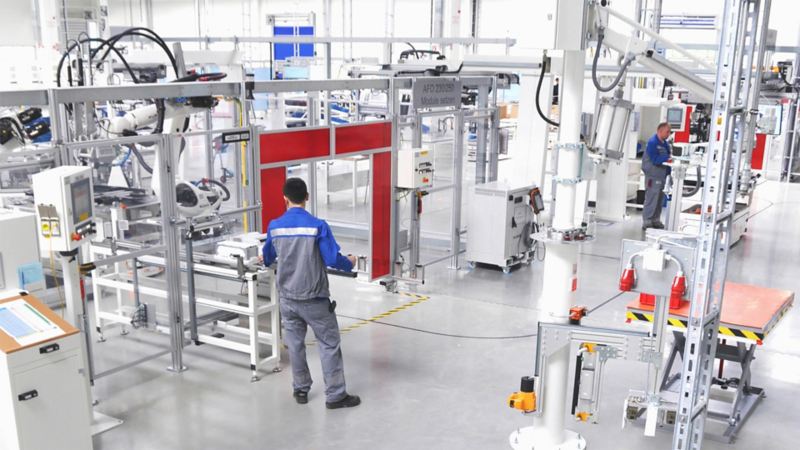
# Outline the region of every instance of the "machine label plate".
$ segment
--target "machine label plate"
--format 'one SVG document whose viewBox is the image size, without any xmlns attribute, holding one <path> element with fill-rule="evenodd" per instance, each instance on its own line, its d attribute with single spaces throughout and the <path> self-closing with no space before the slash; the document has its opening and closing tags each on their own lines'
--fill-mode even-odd
<svg viewBox="0 0 800 450">
<path fill-rule="evenodd" d="M 414 80 L 413 89 L 413 107 L 416 109 L 422 108 L 443 107 L 449 107 L 460 108 L 461 104 L 461 95 L 462 85 L 461 80 L 453 78 L 437 78 L 431 79 L 423 78 Z"/>
<path fill-rule="evenodd" d="M 245 142 L 250 141 L 250 131 L 241 131 L 239 132 L 232 132 L 222 133 L 221 138 L 223 143 L 230 144 L 228 143 Z"/>
</svg>

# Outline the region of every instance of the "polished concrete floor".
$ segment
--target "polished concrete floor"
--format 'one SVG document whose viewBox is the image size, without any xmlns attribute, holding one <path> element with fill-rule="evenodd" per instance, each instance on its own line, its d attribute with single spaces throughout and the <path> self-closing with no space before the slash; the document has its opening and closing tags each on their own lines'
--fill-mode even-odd
<svg viewBox="0 0 800 450">
<path fill-rule="evenodd" d="M 210 346 L 187 347 L 184 355 L 188 371 L 178 374 L 165 371 L 170 359 L 166 355 L 97 381 L 98 410 L 125 420 L 123 425 L 94 438 L 96 449 L 506 449 L 509 432 L 532 422 L 506 406 L 506 396 L 518 388 L 520 376 L 532 373 L 535 339 L 537 310 L 542 282 L 542 262 L 535 262 L 508 275 L 492 269 L 450 270 L 444 262 L 428 268 L 426 283 L 412 290 L 428 296 L 428 300 L 342 334 L 348 390 L 363 397 L 363 404 L 357 409 L 326 411 L 317 351 L 309 350 L 309 362 L 316 381 L 308 405 L 296 405 L 291 395 L 291 374 L 284 359 L 282 373 L 265 374 L 259 382 L 251 383 L 246 356 Z M 732 249 L 729 280 L 800 291 L 800 185 L 766 183 L 758 188 L 746 238 Z M 767 396 L 732 446 L 706 440 L 704 449 L 797 449 L 797 416 L 794 407 L 800 403 L 800 313 L 793 309 L 757 352 L 752 382 L 766 390 Z M 644 387 L 645 370 L 643 365 L 613 361 L 607 365 L 599 424 L 574 423 L 569 426 L 586 437 L 590 449 L 623 449 L 670 448 L 671 432 L 661 429 L 654 438 L 645 438 L 640 424 L 621 429 L 622 403 L 628 389 Z M 626 222 L 599 227 L 599 240 L 584 246 L 580 257 L 578 301 L 593 308 L 617 293 L 619 239 L 642 237 L 637 216 Z M 338 302 L 341 328 L 384 312 L 411 300 L 406 296 L 386 293 L 382 287 L 337 277 L 332 280 L 332 295 Z M 94 346 L 100 372 L 166 348 L 167 337 L 137 330 L 126 336 L 108 332 L 107 342 Z M 624 303 L 631 297 L 624 295 L 603 306 L 586 319 L 587 323 L 624 327 Z"/>
</svg>

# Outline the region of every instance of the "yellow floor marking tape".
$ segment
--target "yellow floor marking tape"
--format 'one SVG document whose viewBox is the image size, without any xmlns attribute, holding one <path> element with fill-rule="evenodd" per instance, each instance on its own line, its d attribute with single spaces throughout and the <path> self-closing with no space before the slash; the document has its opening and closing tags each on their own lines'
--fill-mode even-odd
<svg viewBox="0 0 800 450">
<path fill-rule="evenodd" d="M 356 329 L 366 324 L 380 320 L 390 316 L 396 313 L 410 308 L 423 302 L 427 301 L 430 297 L 418 294 L 407 292 L 401 292 L 398 294 L 415 299 L 401 305 L 367 319 L 359 321 L 344 328 L 340 329 L 340 333 L 343 334 Z M 316 340 L 306 341 L 306 345 L 312 345 L 316 343 Z"/>
<path fill-rule="evenodd" d="M 374 316 L 368 319 L 359 321 L 340 330 L 341 333 L 345 333 L 351 331 L 371 322 L 386 318 L 398 312 L 408 309 L 429 299 L 428 296 L 406 292 L 400 292 L 401 295 L 415 299 L 380 314 Z"/>
</svg>

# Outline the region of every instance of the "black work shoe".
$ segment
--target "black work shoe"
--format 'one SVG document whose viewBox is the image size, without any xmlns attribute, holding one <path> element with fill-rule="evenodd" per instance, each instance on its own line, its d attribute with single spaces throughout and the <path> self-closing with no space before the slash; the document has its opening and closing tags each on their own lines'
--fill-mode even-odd
<svg viewBox="0 0 800 450">
<path fill-rule="evenodd" d="M 655 222 L 652 226 L 652 228 L 659 229 L 665 229 L 665 225 L 662 222 L 658 221 L 659 222 Z"/>
<path fill-rule="evenodd" d="M 348 408 L 358 406 L 361 402 L 360 397 L 358 396 L 348 394 L 342 399 L 336 402 L 326 402 L 327 409 L 331 409 Z"/>
<path fill-rule="evenodd" d="M 293 395 L 295 399 L 298 404 L 307 404 L 308 402 L 308 393 L 304 391 L 294 391 Z"/>
</svg>

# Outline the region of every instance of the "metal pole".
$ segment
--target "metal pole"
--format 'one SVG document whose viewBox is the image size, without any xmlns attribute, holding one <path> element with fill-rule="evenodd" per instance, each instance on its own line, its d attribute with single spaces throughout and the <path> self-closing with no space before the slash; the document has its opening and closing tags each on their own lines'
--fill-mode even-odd
<svg viewBox="0 0 800 450">
<path fill-rule="evenodd" d="M 396 0 L 385 0 L 386 13 L 385 16 L 385 23 L 386 37 L 389 38 L 394 37 L 395 33 L 395 9 Z M 392 43 L 387 41 L 383 46 L 383 64 L 392 64 Z"/>
<path fill-rule="evenodd" d="M 181 285 L 180 254 L 178 232 L 175 222 L 177 218 L 177 207 L 175 195 L 175 175 L 173 161 L 173 141 L 172 136 L 166 135 L 161 137 L 156 151 L 157 155 L 156 162 L 161 169 L 160 184 L 163 243 L 166 247 L 165 254 L 165 270 L 170 336 L 171 364 L 167 369 L 174 372 L 181 372 L 186 370 L 182 358 L 182 351 L 184 344 L 183 311 L 181 293 Z"/>
<path fill-rule="evenodd" d="M 138 259 L 138 258 L 134 258 L 131 260 L 133 268 L 132 274 L 133 284 L 134 301 L 137 311 L 141 304 L 139 285 Z"/>
<path fill-rule="evenodd" d="M 185 241 L 186 272 L 187 274 L 187 292 L 189 309 L 190 331 L 190 337 L 193 342 L 198 343 L 198 330 L 197 319 L 196 298 L 194 274 L 193 245 L 191 226 L 184 237 Z"/>
<path fill-rule="evenodd" d="M 492 97 L 491 104 L 495 107 L 491 114 L 489 119 L 491 136 L 490 149 L 488 160 L 488 174 L 487 181 L 491 182 L 497 180 L 498 176 L 499 154 L 500 149 L 499 142 L 499 128 L 500 120 L 499 113 L 496 107 L 497 105 L 497 78 L 493 76 L 492 83 Z"/>
<path fill-rule="evenodd" d="M 459 110 L 454 115 L 455 122 L 454 127 L 453 160 L 453 173 L 452 177 L 453 189 L 453 206 L 450 224 L 451 238 L 451 258 L 450 269 L 459 269 L 459 260 L 461 233 L 461 218 L 463 185 L 463 156 L 464 152 L 463 145 L 464 122 L 463 117 L 463 111 Z"/>
<path fill-rule="evenodd" d="M 417 207 L 418 201 L 418 189 L 408 190 L 410 220 L 409 225 L 409 238 L 410 242 L 409 265 L 410 278 L 417 278 L 417 266 L 420 260 L 421 228 L 420 218 Z M 423 119 L 418 110 L 415 110 L 415 126 L 413 129 L 412 144 L 414 148 L 422 148 L 422 137 Z"/>
<path fill-rule="evenodd" d="M 486 182 L 486 157 L 488 126 L 488 119 L 476 121 L 477 128 L 475 162 L 476 166 L 475 171 L 475 184 L 482 184 Z M 485 109 L 488 107 L 488 86 L 479 86 L 477 104 L 478 108 Z"/>
</svg>

